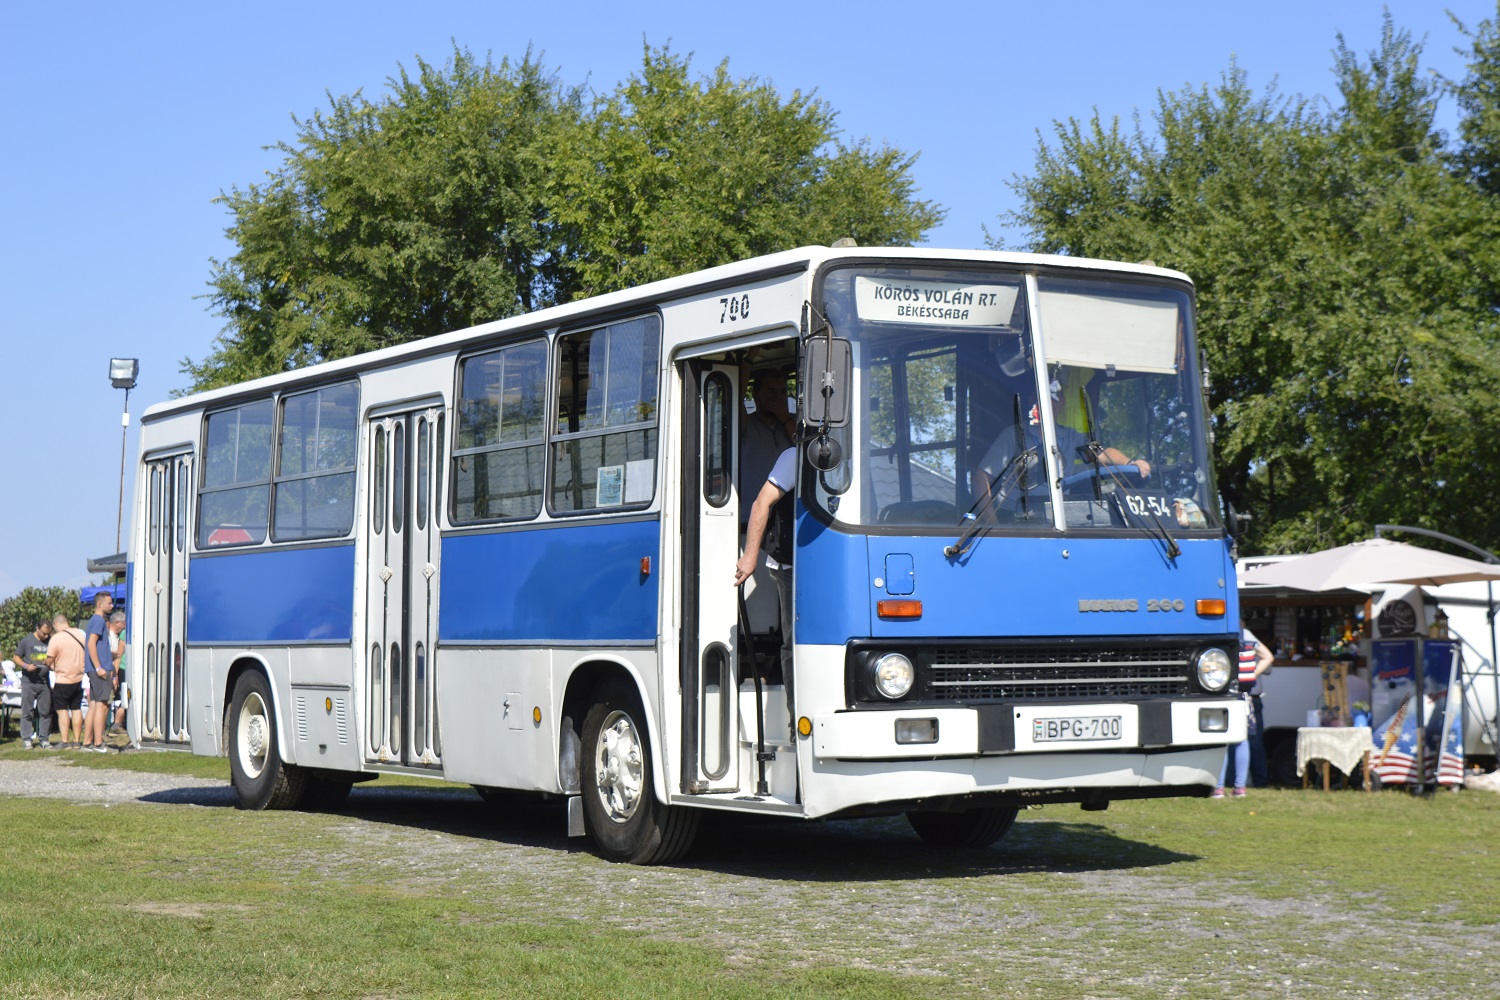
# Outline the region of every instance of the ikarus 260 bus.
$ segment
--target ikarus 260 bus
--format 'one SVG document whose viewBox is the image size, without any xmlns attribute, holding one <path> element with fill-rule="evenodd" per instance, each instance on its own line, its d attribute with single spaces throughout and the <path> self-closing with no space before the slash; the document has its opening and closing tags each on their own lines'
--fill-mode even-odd
<svg viewBox="0 0 1500 1000">
<path fill-rule="evenodd" d="M 1215 495 L 1188 277 L 1151 266 L 998 252 L 810 247 L 737 263 L 159 404 L 144 414 L 129 548 L 135 673 L 128 723 L 133 739 L 229 757 L 236 794 L 247 809 L 339 803 L 354 782 L 381 773 L 415 774 L 566 799 L 569 830 L 614 860 L 663 863 L 688 849 L 704 809 L 814 819 L 903 813 L 932 845 L 982 846 L 1004 835 L 1022 805 L 1207 794 L 1246 720 L 1233 675 L 1239 625 L 1229 539 Z M 784 623 L 765 571 L 735 587 L 744 513 L 761 484 L 739 481 L 748 381 L 784 379 L 795 371 L 792 620 Z M 784 637 L 795 663 L 788 695 L 777 655 Z"/>
</svg>

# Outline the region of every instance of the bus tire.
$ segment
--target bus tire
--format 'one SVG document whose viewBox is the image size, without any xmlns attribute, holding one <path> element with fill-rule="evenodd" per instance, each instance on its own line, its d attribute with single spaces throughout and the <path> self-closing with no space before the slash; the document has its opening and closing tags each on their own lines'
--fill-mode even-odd
<svg viewBox="0 0 1500 1000">
<path fill-rule="evenodd" d="M 666 864 L 678 859 L 689 849 L 697 831 L 699 815 L 695 810 L 669 806 L 655 799 L 653 783 L 653 758 L 640 701 L 633 686 L 612 677 L 596 686 L 583 728 L 582 799 L 586 830 L 600 853 L 608 860 L 646 865 Z"/>
<path fill-rule="evenodd" d="M 248 670 L 238 678 L 232 695 L 228 730 L 231 781 L 241 808 L 255 810 L 296 808 L 302 797 L 307 781 L 305 772 L 283 763 L 279 753 L 276 722 L 269 682 L 264 674 L 257 670 Z"/>
<path fill-rule="evenodd" d="M 1012 827 L 1019 810 L 1013 806 L 989 806 L 957 812 L 908 811 L 906 816 L 911 827 L 926 844 L 932 847 L 969 849 L 987 847 L 1003 837 Z"/>
</svg>

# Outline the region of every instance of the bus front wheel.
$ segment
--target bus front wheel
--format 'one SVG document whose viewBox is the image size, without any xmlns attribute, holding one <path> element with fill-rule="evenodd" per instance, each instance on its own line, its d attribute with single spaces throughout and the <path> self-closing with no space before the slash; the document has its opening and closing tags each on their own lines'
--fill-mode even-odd
<svg viewBox="0 0 1500 1000">
<path fill-rule="evenodd" d="M 940 812 L 910 811 L 906 814 L 909 824 L 925 843 L 935 848 L 980 848 L 987 847 L 1003 837 L 1012 826 L 1018 813 L 1018 807 L 994 806 L 971 809 L 961 812 Z"/>
<path fill-rule="evenodd" d="M 683 856 L 697 834 L 698 812 L 658 802 L 653 787 L 652 753 L 641 704 L 633 686 L 614 678 L 603 681 L 595 690 L 583 727 L 584 769 L 581 792 L 586 829 L 597 848 L 608 860 L 648 865 L 669 863 Z"/>
<path fill-rule="evenodd" d="M 241 808 L 254 810 L 294 808 L 302 798 L 307 776 L 297 769 L 283 764 L 279 753 L 276 722 L 269 682 L 265 675 L 250 669 L 238 678 L 233 691 L 228 728 L 231 781 Z"/>
</svg>

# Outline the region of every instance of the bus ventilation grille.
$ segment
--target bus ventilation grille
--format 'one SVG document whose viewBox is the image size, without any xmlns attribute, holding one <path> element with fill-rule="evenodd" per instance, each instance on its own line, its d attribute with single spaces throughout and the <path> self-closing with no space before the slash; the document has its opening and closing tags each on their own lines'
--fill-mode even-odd
<svg viewBox="0 0 1500 1000">
<path fill-rule="evenodd" d="M 1110 700 L 1186 696 L 1193 693 L 1189 679 L 1189 650 L 1179 646 L 1140 647 L 1128 649 L 1086 649 L 1037 646 L 996 648 L 952 648 L 927 651 L 922 658 L 931 699 L 969 702 L 1074 700 L 1087 699 Z"/>
</svg>

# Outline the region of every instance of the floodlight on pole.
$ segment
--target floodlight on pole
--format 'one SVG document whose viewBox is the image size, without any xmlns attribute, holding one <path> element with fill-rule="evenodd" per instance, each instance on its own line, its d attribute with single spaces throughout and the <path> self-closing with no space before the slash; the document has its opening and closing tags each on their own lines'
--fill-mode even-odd
<svg viewBox="0 0 1500 1000">
<path fill-rule="evenodd" d="M 125 473 L 126 439 L 129 423 L 128 403 L 130 390 L 135 387 L 139 370 L 139 360 L 132 358 L 111 358 L 109 364 L 109 377 L 113 388 L 125 389 L 124 406 L 122 417 L 122 437 L 119 492 L 119 498 L 117 512 L 117 537 L 116 552 L 121 552 L 123 512 L 123 486 Z"/>
<path fill-rule="evenodd" d="M 136 384 L 139 368 L 138 359 L 126 358 L 111 358 L 109 365 L 109 376 L 113 387 L 128 390 L 132 389 Z"/>
</svg>

